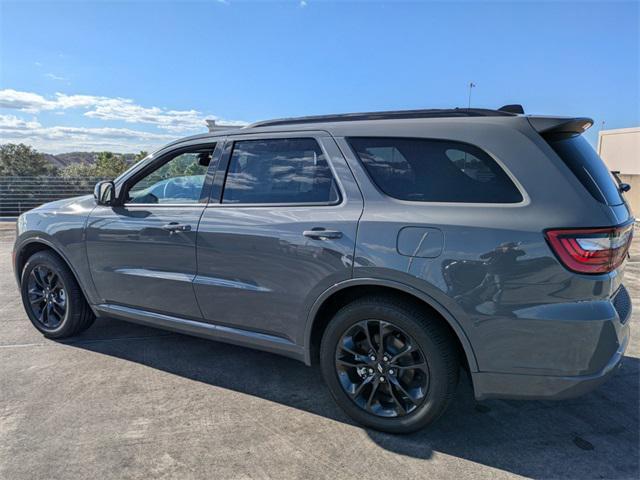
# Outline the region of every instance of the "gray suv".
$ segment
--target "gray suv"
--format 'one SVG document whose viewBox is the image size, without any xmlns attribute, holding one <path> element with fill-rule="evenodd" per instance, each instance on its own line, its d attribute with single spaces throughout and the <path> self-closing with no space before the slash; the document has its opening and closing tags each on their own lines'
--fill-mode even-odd
<svg viewBox="0 0 640 480">
<path fill-rule="evenodd" d="M 525 116 L 516 105 L 496 110 L 475 109 L 423 110 L 320 116 L 267 121 L 234 130 L 216 131 L 173 142 L 140 162 L 113 181 L 99 182 L 94 195 L 54 202 L 23 214 L 18 221 L 13 263 L 27 314 L 35 327 L 51 339 L 70 337 L 88 328 L 96 317 L 116 318 L 276 353 L 319 366 L 333 398 L 352 418 L 373 429 L 409 433 L 439 418 L 454 395 L 461 368 L 469 372 L 476 398 L 562 399 L 582 394 L 602 383 L 621 362 L 629 336 L 630 299 L 622 281 L 634 220 L 622 194 L 628 186 L 617 182 L 581 134 L 592 125 L 591 119 Z"/>
</svg>

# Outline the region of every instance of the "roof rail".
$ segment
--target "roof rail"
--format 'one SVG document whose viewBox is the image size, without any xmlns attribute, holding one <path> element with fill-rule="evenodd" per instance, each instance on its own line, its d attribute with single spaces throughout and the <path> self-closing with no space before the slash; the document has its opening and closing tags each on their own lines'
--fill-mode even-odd
<svg viewBox="0 0 640 480">
<path fill-rule="evenodd" d="M 501 116 L 513 116 L 516 114 L 508 111 L 474 108 L 456 108 L 452 109 L 427 109 L 371 112 L 336 114 L 288 118 L 260 121 L 249 125 L 248 128 L 311 123 L 336 122 L 374 120 L 399 119 L 436 118 L 451 117 L 478 117 Z"/>
</svg>

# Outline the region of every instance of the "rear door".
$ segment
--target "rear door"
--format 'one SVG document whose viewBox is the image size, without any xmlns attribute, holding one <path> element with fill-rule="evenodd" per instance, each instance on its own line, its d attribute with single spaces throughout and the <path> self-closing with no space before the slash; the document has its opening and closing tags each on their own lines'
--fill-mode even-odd
<svg viewBox="0 0 640 480">
<path fill-rule="evenodd" d="M 302 344 L 307 310 L 312 302 L 332 284 L 351 278 L 357 226 L 363 207 L 361 194 L 334 140 L 323 131 L 281 134 L 230 136 L 216 174 L 211 200 L 201 219 L 197 240 L 198 273 L 194 281 L 194 287 L 205 321 L 246 331 L 266 333 Z"/>
</svg>

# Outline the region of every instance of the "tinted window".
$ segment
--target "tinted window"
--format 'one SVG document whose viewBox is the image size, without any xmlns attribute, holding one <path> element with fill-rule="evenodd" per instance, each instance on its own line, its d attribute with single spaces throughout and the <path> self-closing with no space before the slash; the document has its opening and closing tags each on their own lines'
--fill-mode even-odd
<svg viewBox="0 0 640 480">
<path fill-rule="evenodd" d="M 610 205 L 617 205 L 623 203 L 618 187 L 610 172 L 602 160 L 584 137 L 577 135 L 569 137 L 563 135 L 556 137 L 551 137 L 547 139 L 550 145 L 594 198 L 603 203 Z"/>
<path fill-rule="evenodd" d="M 477 147 L 457 142 L 435 140 L 400 138 L 359 138 L 348 138 L 351 146 L 364 165 L 376 185 L 387 195 L 403 200 L 431 202 L 504 203 L 516 203 L 522 201 L 522 196 L 511 180 L 497 163 Z"/>
<path fill-rule="evenodd" d="M 211 158 L 212 149 L 181 153 L 140 179 L 128 189 L 127 203 L 160 204 L 196 203 L 200 200 L 206 174 Z"/>
<path fill-rule="evenodd" d="M 333 203 L 338 201 L 339 197 L 333 176 L 323 153 L 316 140 L 307 138 L 292 139 L 254 140 L 235 142 L 223 193 L 223 203 Z"/>
</svg>

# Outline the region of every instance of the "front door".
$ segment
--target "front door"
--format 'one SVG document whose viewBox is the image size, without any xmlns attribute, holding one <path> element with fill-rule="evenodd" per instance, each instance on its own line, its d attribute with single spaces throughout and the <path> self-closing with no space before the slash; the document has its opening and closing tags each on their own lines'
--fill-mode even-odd
<svg viewBox="0 0 640 480">
<path fill-rule="evenodd" d="M 92 212 L 87 225 L 87 253 L 93 281 L 103 303 L 130 307 L 195 319 L 202 319 L 193 290 L 192 281 L 196 274 L 196 253 L 195 246 L 197 227 L 207 201 L 206 181 L 214 145 L 199 145 L 177 149 L 161 156 L 125 182 L 119 196 L 124 199 L 120 207 L 99 206 Z"/>
<path fill-rule="evenodd" d="M 314 299 L 332 285 L 351 277 L 357 225 L 362 209 L 362 197 L 344 160 L 331 136 L 306 132 L 297 135 L 243 136 L 227 143 L 217 173 L 211 201 L 203 214 L 198 232 L 198 273 L 194 281 L 194 287 L 205 321 L 245 331 L 270 334 L 302 345 L 307 311 Z"/>
</svg>

